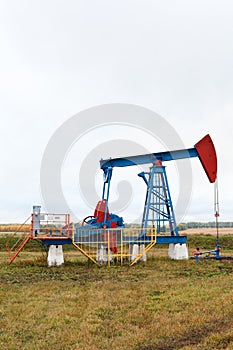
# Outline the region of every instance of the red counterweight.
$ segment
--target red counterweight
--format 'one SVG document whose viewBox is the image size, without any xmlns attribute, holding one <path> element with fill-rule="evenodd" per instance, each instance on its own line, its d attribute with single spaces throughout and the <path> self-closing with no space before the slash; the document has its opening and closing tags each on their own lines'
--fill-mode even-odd
<svg viewBox="0 0 233 350">
<path fill-rule="evenodd" d="M 209 134 L 208 134 L 200 140 L 195 146 L 196 149 L 200 160 L 208 178 L 211 183 L 213 183 L 216 181 L 217 173 L 217 157 L 214 145 L 212 140 Z"/>
</svg>

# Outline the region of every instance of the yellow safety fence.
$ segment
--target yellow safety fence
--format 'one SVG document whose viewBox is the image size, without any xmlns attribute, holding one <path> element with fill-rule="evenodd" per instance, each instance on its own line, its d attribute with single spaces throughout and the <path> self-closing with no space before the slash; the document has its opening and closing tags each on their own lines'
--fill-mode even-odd
<svg viewBox="0 0 233 350">
<path fill-rule="evenodd" d="M 84 226 L 83 228 L 79 228 L 73 231 L 72 240 L 73 245 L 84 255 L 96 264 L 108 264 L 108 266 L 114 263 L 118 263 L 122 264 L 127 261 L 131 265 L 135 264 L 138 260 L 146 261 L 146 254 L 156 243 L 156 233 L 154 228 L 143 229 L 139 228 L 105 229 L 88 229 Z"/>
</svg>

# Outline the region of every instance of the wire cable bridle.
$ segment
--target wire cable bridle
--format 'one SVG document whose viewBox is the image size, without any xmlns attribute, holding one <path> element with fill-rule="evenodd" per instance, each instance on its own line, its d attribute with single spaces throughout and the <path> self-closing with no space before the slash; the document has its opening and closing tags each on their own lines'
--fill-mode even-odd
<svg viewBox="0 0 233 350">
<path fill-rule="evenodd" d="M 216 230 L 217 232 L 216 239 L 217 244 L 219 240 L 219 224 L 218 219 L 220 214 L 219 213 L 219 198 L 218 183 L 218 179 L 216 179 L 214 186 L 214 213 L 215 213 L 214 215 L 216 219 Z"/>
</svg>

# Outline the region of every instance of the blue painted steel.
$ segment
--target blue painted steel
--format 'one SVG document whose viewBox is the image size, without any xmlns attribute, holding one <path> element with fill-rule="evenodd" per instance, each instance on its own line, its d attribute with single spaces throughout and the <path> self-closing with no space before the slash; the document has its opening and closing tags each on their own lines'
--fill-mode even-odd
<svg viewBox="0 0 233 350">
<path fill-rule="evenodd" d="M 147 190 L 146 197 L 143 214 L 142 223 L 142 231 L 140 236 L 144 236 L 146 231 L 146 227 L 156 227 L 157 234 L 164 233 L 166 230 L 165 225 L 168 224 L 171 236 L 179 236 L 177 227 L 170 193 L 166 173 L 165 166 L 160 165 L 158 166 L 155 165 L 150 168 L 150 173 L 139 174 L 143 178 L 147 185 Z M 146 175 L 149 177 L 147 181 Z"/>
<path fill-rule="evenodd" d="M 53 239 L 41 239 L 41 242 L 45 245 L 59 245 L 72 244 L 72 239 L 62 239 L 57 238 Z"/>
<path fill-rule="evenodd" d="M 168 217 L 169 226 L 171 235 L 175 235 L 177 236 L 179 235 L 176 223 L 175 215 L 171 198 L 171 196 L 169 188 L 168 181 L 165 169 L 165 167 L 161 167 L 163 168 L 163 175 L 165 182 L 165 193 L 167 190 L 166 208 L 169 216 Z"/>
<path fill-rule="evenodd" d="M 92 230 L 84 231 L 78 235 L 75 235 L 75 241 L 83 243 L 95 243 L 99 241 L 99 233 L 96 232 L 98 231 L 94 229 Z M 182 244 L 186 243 L 188 237 L 184 236 L 157 236 L 156 243 L 157 244 L 169 244 L 171 243 L 178 244 L 178 243 Z M 57 239 L 50 240 L 52 239 L 45 239 L 41 240 L 43 244 L 48 246 L 51 245 L 59 245 L 72 244 L 72 240 L 70 239 L 61 239 L 57 238 Z M 128 236 L 123 238 L 124 239 L 124 243 L 131 244 L 145 244 L 146 240 L 145 239 L 141 240 L 140 238 L 136 239 L 133 237 Z M 148 245 L 150 242 L 150 237 L 146 237 L 147 241 L 148 239 Z M 115 236 L 118 238 L 120 234 L 119 230 L 119 235 Z M 117 238 L 117 242 L 121 241 Z M 91 236 L 90 234 L 91 231 Z"/>
<path fill-rule="evenodd" d="M 107 229 L 112 227 L 111 225 L 112 223 L 116 223 L 117 225 L 117 227 L 124 227 L 123 218 L 118 216 L 118 215 L 110 213 L 109 215 L 109 219 L 108 220 L 106 219 L 107 213 L 106 209 L 105 211 L 104 220 L 103 222 L 97 222 L 97 218 L 93 218 L 87 221 L 89 223 L 84 227 L 87 229 L 95 229 L 93 228 L 99 229 L 103 228 L 103 225 L 105 225 Z M 79 227 L 78 228 L 79 230 Z"/>
<path fill-rule="evenodd" d="M 141 173 L 139 174 L 144 180 L 147 186 L 147 194 L 143 217 L 141 235 L 140 233 L 138 239 L 145 238 L 145 231 L 150 221 L 151 225 L 156 224 L 157 229 L 157 233 L 161 233 L 161 225 L 165 226 L 168 221 L 169 224 L 171 237 L 179 237 L 178 231 L 176 225 L 174 213 L 169 189 L 165 169 L 165 167 L 157 167 L 154 165 L 151 169 L 150 173 Z M 123 219 L 114 214 L 110 214 L 110 219 L 107 220 L 109 193 L 113 167 L 123 167 L 150 163 L 155 164 L 157 160 L 162 162 L 167 161 L 193 157 L 197 157 L 198 155 L 195 147 L 185 150 L 179 150 L 167 152 L 163 152 L 134 156 L 130 157 L 101 160 L 100 163 L 101 168 L 104 172 L 104 182 L 102 196 L 102 200 L 106 199 L 104 218 L 103 222 L 97 222 L 96 218 L 89 220 L 86 229 L 93 229 L 91 236 L 95 236 L 96 229 L 99 229 L 106 225 L 107 228 L 111 228 L 111 222 L 117 223 L 117 227 L 123 227 Z M 156 186 L 154 182 L 161 174 L 162 188 L 162 193 L 158 186 Z M 166 242 L 173 243 L 181 242 L 177 239 L 173 238 L 172 241 L 166 240 Z M 154 217 L 156 216 L 156 220 L 149 218 L 151 212 Z M 152 202 L 152 196 L 156 196 L 156 201 Z M 148 181 L 145 174 L 149 174 L 149 179 Z M 80 229 L 81 228 L 77 228 L 76 235 Z"/>
<path fill-rule="evenodd" d="M 177 243 L 183 244 L 187 242 L 187 236 L 181 236 L 177 235 L 179 236 L 157 236 L 156 240 L 156 244 L 171 244 L 169 243 L 179 244 Z"/>
<path fill-rule="evenodd" d="M 216 259 L 220 259 L 220 245 L 217 245 L 215 249 Z"/>
<path fill-rule="evenodd" d="M 149 221 L 152 225 L 156 224 L 157 233 L 161 233 L 161 226 L 165 227 L 165 223 L 169 223 L 170 234 L 173 236 L 179 236 L 176 224 L 174 212 L 169 189 L 165 168 L 166 167 L 159 167 L 153 166 L 149 175 L 149 180 L 146 179 L 146 173 L 143 172 L 138 175 L 142 177 L 147 185 L 147 191 L 142 224 L 142 229 L 140 237 L 145 236 L 145 231 L 144 229 L 148 227 Z M 101 168 L 104 172 L 104 177 L 105 175 L 102 199 L 106 198 L 107 203 L 106 207 L 104 224 L 106 224 L 106 219 L 108 207 L 109 193 L 113 167 L 123 167 L 150 163 L 155 164 L 158 160 L 162 162 L 199 156 L 195 147 L 188 149 L 178 150 L 167 152 L 162 152 L 133 156 L 129 157 L 109 159 L 100 161 Z M 162 175 L 163 188 L 162 190 L 163 194 L 162 196 L 163 200 L 161 202 L 161 190 L 153 183 L 160 172 Z M 157 201 L 152 204 L 152 196 L 157 193 Z M 157 220 L 153 220 L 153 216 L 157 216 Z M 151 219 L 149 218 L 150 214 L 154 212 Z M 165 210 L 161 210 L 163 206 Z"/>
<path fill-rule="evenodd" d="M 108 205 L 109 195 L 110 187 L 110 183 L 112 175 L 112 167 L 108 167 L 107 172 L 104 173 L 105 178 L 104 181 L 104 186 L 103 191 L 102 200 L 105 199 L 105 194 L 106 184 L 107 186 L 106 203 L 105 211 L 104 216 L 104 222 L 101 224 L 106 226 L 107 222 L 106 218 L 107 220 Z M 109 225 L 108 227 L 110 227 Z"/>
<path fill-rule="evenodd" d="M 167 178 L 165 168 L 164 166 L 156 166 L 156 161 L 161 161 L 161 162 L 181 159 L 193 157 L 197 157 L 198 153 L 195 147 L 188 149 L 178 150 L 167 152 L 162 152 L 133 156 L 129 157 L 109 159 L 100 161 L 101 168 L 104 172 L 104 176 L 105 176 L 102 199 L 106 198 L 107 203 L 108 205 L 109 196 L 110 182 L 111 180 L 113 167 L 122 167 L 145 164 L 151 163 L 154 164 L 151 168 L 150 173 L 145 173 L 143 172 L 137 175 L 143 178 L 147 186 L 147 190 L 142 223 L 142 229 L 140 237 L 145 237 L 145 230 L 149 225 L 156 226 L 157 233 L 161 233 L 162 227 L 165 228 L 166 223 L 168 223 L 171 236 L 179 236 L 177 227 Z M 106 220 L 107 210 L 107 205 L 106 208 L 104 224 Z M 156 184 L 159 180 L 162 185 Z M 107 185 L 107 191 L 105 190 Z M 148 178 L 147 180 L 146 174 Z"/>
<path fill-rule="evenodd" d="M 216 259 L 220 259 L 220 246 L 218 242 L 218 238 L 216 241 L 217 241 L 215 249 L 211 250 L 204 251 L 200 251 L 193 253 L 195 254 L 196 262 L 198 262 L 199 256 L 202 255 L 206 255 L 208 257 L 211 255 L 215 256 Z"/>
<path fill-rule="evenodd" d="M 187 242 L 187 236 L 173 236 L 165 235 L 163 236 L 157 236 L 156 239 L 156 244 L 172 244 L 170 243 L 179 244 L 183 244 Z M 124 240 L 127 242 L 130 243 L 141 244 L 139 243 L 144 244 L 151 243 L 151 237 L 149 236 L 150 237 L 144 236 L 146 237 L 140 237 L 140 235 L 136 241 L 135 237 L 128 237 Z"/>
<path fill-rule="evenodd" d="M 218 230 L 217 232 L 216 245 L 215 249 L 216 255 L 216 259 L 220 259 L 220 248 L 221 250 L 218 234 Z"/>
<path fill-rule="evenodd" d="M 179 244 L 183 244 L 187 242 L 187 236 L 170 236 L 166 235 L 168 236 L 157 236 L 156 239 L 156 244 L 172 244 L 170 243 Z M 140 235 L 136 240 L 135 237 L 129 237 L 131 236 L 124 238 L 124 241 L 131 244 L 145 244 L 143 243 L 148 244 L 151 242 L 151 237 L 149 236 L 141 237 Z"/>
<path fill-rule="evenodd" d="M 148 182 L 146 178 L 146 173 L 144 172 L 142 172 L 137 175 L 142 178 L 148 187 Z"/>
<path fill-rule="evenodd" d="M 107 170 L 105 169 L 116 167 L 122 167 L 138 165 L 153 163 L 154 163 L 158 160 L 163 161 L 161 162 L 168 161 L 182 159 L 193 157 L 197 157 L 198 155 L 196 148 L 194 146 L 194 148 L 179 150 L 172 151 L 168 152 L 162 152 L 147 154 L 128 157 L 120 158 L 108 159 L 104 160 L 100 160 L 100 166 L 103 171 L 104 169 L 105 175 Z"/>
</svg>

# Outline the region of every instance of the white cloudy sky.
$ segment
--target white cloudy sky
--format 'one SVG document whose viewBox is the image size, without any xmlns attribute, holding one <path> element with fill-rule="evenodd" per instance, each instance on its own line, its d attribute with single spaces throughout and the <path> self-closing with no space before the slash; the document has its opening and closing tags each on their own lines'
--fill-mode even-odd
<svg viewBox="0 0 233 350">
<path fill-rule="evenodd" d="M 92 106 L 116 102 L 140 105 L 155 111 L 166 119 L 176 129 L 187 148 L 192 146 L 208 132 L 214 141 L 218 156 L 219 167 L 218 171 L 221 214 L 221 220 L 233 220 L 232 160 L 233 140 L 232 134 L 233 124 L 233 2 L 229 0 L 117 0 L 87 0 L 83 1 L 59 0 L 0 0 L 0 98 L 1 132 L 0 140 L 1 156 L 0 189 L 1 193 L 0 210 L 0 222 L 19 222 L 29 215 L 33 204 L 43 204 L 40 192 L 40 164 L 46 145 L 58 127 L 73 115 Z M 193 191 L 189 209 L 184 220 L 213 220 L 213 185 L 209 184 L 198 164 L 193 161 Z M 84 215 L 91 215 L 90 209 L 80 199 L 78 210 Z M 142 210 L 136 200 L 132 210 Z M 65 169 L 67 183 L 71 169 Z M 126 221 L 131 218 L 129 208 L 129 217 L 125 211 Z M 73 192 L 78 189 L 74 185 Z"/>
</svg>

